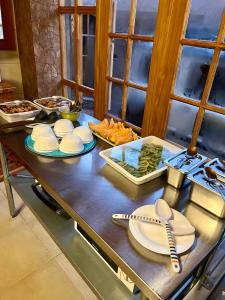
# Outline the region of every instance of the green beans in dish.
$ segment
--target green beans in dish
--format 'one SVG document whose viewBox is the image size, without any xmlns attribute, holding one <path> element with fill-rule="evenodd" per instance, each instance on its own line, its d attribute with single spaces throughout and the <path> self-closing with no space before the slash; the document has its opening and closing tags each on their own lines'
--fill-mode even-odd
<svg viewBox="0 0 225 300">
<path fill-rule="evenodd" d="M 129 148 L 124 151 L 115 157 L 109 157 L 116 163 L 123 168 L 132 175 L 136 177 L 141 177 L 150 173 L 163 166 L 163 161 L 168 158 L 171 153 L 167 149 L 163 148 L 163 146 L 152 143 L 147 143 L 142 145 L 140 150 Z"/>
</svg>

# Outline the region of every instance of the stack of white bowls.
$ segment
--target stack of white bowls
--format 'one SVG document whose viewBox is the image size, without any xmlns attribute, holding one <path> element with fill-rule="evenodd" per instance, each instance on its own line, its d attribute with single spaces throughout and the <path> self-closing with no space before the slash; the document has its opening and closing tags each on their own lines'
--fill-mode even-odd
<svg viewBox="0 0 225 300">
<path fill-rule="evenodd" d="M 54 131 L 56 135 L 56 136 L 60 137 L 64 137 L 66 135 L 70 133 L 72 133 L 72 132 L 74 128 L 73 124 L 70 120 L 66 119 L 61 119 L 57 121 L 56 122 L 54 126 Z"/>
<path fill-rule="evenodd" d="M 50 126 L 45 124 L 41 124 L 36 126 L 35 126 L 32 132 L 31 138 L 35 141 L 34 145 L 34 149 L 38 152 L 50 152 L 58 150 L 59 146 L 57 139 L 52 130 Z"/>
<path fill-rule="evenodd" d="M 34 141 L 34 149 L 38 152 L 50 152 L 55 151 L 59 149 L 62 152 L 69 154 L 77 154 L 83 151 L 84 147 L 84 144 L 87 144 L 93 141 L 93 137 L 92 133 L 90 129 L 84 126 L 80 126 L 74 129 L 72 122 L 69 120 L 64 119 L 58 120 L 55 124 L 54 129 L 54 133 L 49 125 L 42 124 L 35 126 L 32 132 L 31 136 Z M 62 137 L 62 139 L 59 146 L 58 140 L 55 136 Z"/>
</svg>

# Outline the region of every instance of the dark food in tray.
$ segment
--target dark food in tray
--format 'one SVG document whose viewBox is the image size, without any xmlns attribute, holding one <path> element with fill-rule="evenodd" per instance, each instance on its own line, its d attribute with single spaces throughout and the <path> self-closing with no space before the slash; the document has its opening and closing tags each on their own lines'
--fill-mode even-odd
<svg viewBox="0 0 225 300">
<path fill-rule="evenodd" d="M 32 111 L 38 110 L 37 109 L 32 103 L 24 102 L 20 102 L 20 101 L 17 103 L 13 103 L 13 102 L 8 104 L 4 104 L 0 105 L 0 110 L 7 114 L 22 113 Z"/>
<path fill-rule="evenodd" d="M 70 105 L 70 102 L 69 101 L 62 98 L 47 98 L 43 99 L 40 99 L 36 101 L 39 104 L 45 107 L 50 109 L 60 107 L 66 105 Z"/>
</svg>

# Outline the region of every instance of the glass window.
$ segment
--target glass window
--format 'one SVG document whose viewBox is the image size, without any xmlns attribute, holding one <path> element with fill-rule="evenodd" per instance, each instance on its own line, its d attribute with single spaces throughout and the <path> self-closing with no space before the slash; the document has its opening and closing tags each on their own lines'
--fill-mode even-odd
<svg viewBox="0 0 225 300">
<path fill-rule="evenodd" d="M 127 108 L 126 115 L 126 121 L 127 121 L 135 125 L 140 127 L 142 126 L 142 122 L 145 104 L 146 98 L 146 92 L 144 92 L 144 91 L 129 87 L 128 90 Z"/>
<path fill-rule="evenodd" d="M 195 120 L 197 115 L 198 109 L 199 108 L 184 103 L 173 100 L 171 102 L 171 106 L 168 123 L 166 135 L 166 138 L 178 144 L 180 144 L 186 147 L 190 144 L 192 137 L 192 133 Z"/>
<path fill-rule="evenodd" d="M 60 0 L 60 5 L 65 6 L 74 6 L 74 0 Z"/>
<path fill-rule="evenodd" d="M 94 108 L 94 98 L 92 96 L 86 95 L 83 93 L 81 93 L 82 109 L 83 112 L 88 114 L 92 116 L 93 116 Z"/>
<path fill-rule="evenodd" d="M 158 0 L 150 0 L 152 1 L 146 0 L 138 0 L 137 3 L 136 13 L 135 28 L 134 33 L 137 34 L 145 35 L 149 35 L 153 36 L 155 31 L 156 20 L 158 8 Z"/>
<path fill-rule="evenodd" d="M 118 85 L 112 82 L 110 82 L 109 87 L 109 106 L 108 111 L 112 114 L 120 118 L 121 118 L 122 107 L 122 103 L 123 87 L 122 85 Z"/>
<path fill-rule="evenodd" d="M 192 98 L 196 100 L 200 100 L 203 92 L 209 69 L 213 53 L 213 49 L 208 49 L 189 46 L 184 46 L 183 49 L 176 81 L 175 92 L 176 95 Z"/>
<path fill-rule="evenodd" d="M 1 5 L 0 7 L 0 39 L 3 39 L 4 38 L 3 33 L 2 19 L 1 12 Z"/>
<path fill-rule="evenodd" d="M 89 6 L 95 6 L 96 4 L 96 0 L 77 0 L 79 1 L 79 5 L 89 5 L 87 6 L 91 5 Z"/>
<path fill-rule="evenodd" d="M 65 73 L 66 79 L 73 80 L 74 82 L 75 78 L 75 61 L 74 57 L 75 53 L 74 44 L 74 15 L 72 14 L 65 14 L 64 18 L 65 22 L 65 38 L 66 62 L 66 75 Z"/>
<path fill-rule="evenodd" d="M 220 55 L 219 63 L 217 68 L 213 83 L 209 98 L 209 103 L 215 105 L 225 107 L 225 51 L 222 51 Z"/>
<path fill-rule="evenodd" d="M 83 39 L 83 84 L 89 87 L 93 88 L 94 86 L 94 68 L 95 48 L 95 16 L 89 15 L 84 15 L 83 18 L 83 26 L 84 30 Z"/>
<path fill-rule="evenodd" d="M 136 83 L 146 86 L 148 82 L 149 70 L 151 61 L 151 57 L 152 53 L 153 43 L 149 42 L 134 41 L 133 43 L 132 54 L 131 65 L 130 76 L 130 80 Z"/>
<path fill-rule="evenodd" d="M 115 0 L 114 3 L 115 7 L 114 11 L 115 17 L 114 15 L 115 23 L 113 32 L 114 31 L 120 33 L 128 33 L 129 23 L 130 13 L 130 9 L 131 1 L 129 0 Z"/>
<path fill-rule="evenodd" d="M 114 39 L 112 40 L 113 46 L 112 50 L 113 52 L 113 68 L 112 66 L 113 71 L 112 73 L 113 77 L 117 77 L 123 79 L 124 75 L 125 64 L 127 45 L 127 41 L 122 39 Z"/>
<path fill-rule="evenodd" d="M 197 145 L 200 151 L 204 154 L 209 157 L 218 157 L 222 159 L 225 159 L 225 116 L 214 112 L 209 111 L 205 111 L 203 120 L 197 143 Z"/>
<path fill-rule="evenodd" d="M 210 0 L 193 0 L 191 6 L 189 18 L 186 34 L 186 38 L 194 39 L 211 40 L 216 40 L 220 24 L 223 11 L 225 7 L 225 0 L 218 0 L 214 1 Z"/>
<path fill-rule="evenodd" d="M 65 97 L 70 99 L 73 100 L 75 99 L 75 89 L 71 89 L 73 88 L 67 86 L 63 86 L 64 94 Z"/>
</svg>

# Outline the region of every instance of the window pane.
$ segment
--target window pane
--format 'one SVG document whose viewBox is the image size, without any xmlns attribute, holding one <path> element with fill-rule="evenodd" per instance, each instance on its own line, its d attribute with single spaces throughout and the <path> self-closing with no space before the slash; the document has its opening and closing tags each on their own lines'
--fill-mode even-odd
<svg viewBox="0 0 225 300">
<path fill-rule="evenodd" d="M 150 0 L 152 1 L 146 0 L 138 0 L 137 3 L 136 15 L 135 26 L 135 34 L 149 35 L 153 36 L 155 31 L 156 20 L 158 7 L 158 0 Z"/>
<path fill-rule="evenodd" d="M 122 101 L 123 87 L 122 85 L 118 85 L 114 83 L 110 83 L 109 90 L 110 91 L 109 96 L 109 104 L 108 111 L 112 114 L 116 116 L 121 118 L 122 105 Z"/>
<path fill-rule="evenodd" d="M 93 116 L 94 108 L 94 98 L 91 96 L 86 95 L 83 93 L 81 93 L 82 107 L 82 112 L 86 113 L 92 116 Z"/>
<path fill-rule="evenodd" d="M 3 33 L 2 21 L 1 10 L 1 5 L 0 7 L 0 39 L 3 39 L 4 38 Z"/>
<path fill-rule="evenodd" d="M 74 6 L 74 0 L 60 0 L 60 5 L 65 6 Z"/>
<path fill-rule="evenodd" d="M 216 40 L 220 24 L 223 11 L 225 7 L 225 0 L 218 0 L 214 1 L 210 0 L 197 0 L 192 1 L 186 35 L 187 38 L 197 39 L 210 40 Z"/>
<path fill-rule="evenodd" d="M 222 51 L 220 55 L 220 58 L 216 73 L 214 79 L 209 99 L 208 103 L 220 106 L 225 107 L 225 63 L 225 51 Z"/>
<path fill-rule="evenodd" d="M 79 0 L 79 5 L 86 5 L 95 6 L 96 4 L 96 0 Z"/>
<path fill-rule="evenodd" d="M 208 73 L 213 53 L 212 49 L 199 48 L 190 46 L 184 46 L 183 49 L 179 68 L 177 76 L 175 91 L 176 95 L 184 96 L 190 98 L 197 99 L 195 100 L 200 100 L 202 95 L 203 89 L 204 88 Z"/>
<path fill-rule="evenodd" d="M 180 144 L 186 147 L 190 144 L 191 141 L 193 128 L 196 117 L 197 116 L 198 108 L 184 103 L 173 100 L 171 102 L 171 107 L 170 111 L 169 118 L 166 135 L 166 138 L 178 144 Z"/>
<path fill-rule="evenodd" d="M 74 16 L 71 14 L 65 14 L 65 29 L 66 33 L 65 35 L 66 59 L 66 75 L 65 73 L 66 78 L 71 80 L 75 80 L 75 62 L 74 57 L 75 53 L 74 44 Z"/>
<path fill-rule="evenodd" d="M 120 79 L 124 78 L 124 74 L 125 62 L 127 46 L 127 41 L 125 40 L 119 39 L 115 39 L 112 41 L 114 46 L 113 61 L 113 70 L 112 75 L 115 77 L 122 78 Z"/>
<path fill-rule="evenodd" d="M 82 17 L 83 23 L 82 28 L 83 26 L 83 34 L 94 35 L 95 35 L 96 16 L 92 15 L 83 15 Z"/>
<path fill-rule="evenodd" d="M 135 41 L 133 42 L 132 55 L 131 65 L 130 76 L 130 80 L 136 83 L 143 85 L 147 85 L 149 73 L 152 51 L 153 43 L 149 42 L 145 42 Z"/>
<path fill-rule="evenodd" d="M 128 33 L 129 22 L 130 12 L 130 5 L 131 1 L 129 0 L 116 0 L 114 1 L 115 9 L 115 23 L 114 27 L 115 27 L 113 31 L 120 33 Z"/>
<path fill-rule="evenodd" d="M 141 127 L 142 123 L 143 116 L 145 103 L 146 99 L 146 92 L 144 92 L 144 91 L 132 88 L 128 88 L 127 110 L 126 113 L 126 120 L 131 123 L 137 126 Z"/>
<path fill-rule="evenodd" d="M 70 99 L 73 100 L 75 99 L 75 89 L 73 89 L 67 86 L 63 86 L 64 94 L 65 97 Z"/>
<path fill-rule="evenodd" d="M 214 156 L 219 157 L 222 159 L 225 159 L 225 116 L 214 112 L 206 111 L 205 112 L 200 132 L 197 145 L 203 154 L 210 157 Z"/>
<path fill-rule="evenodd" d="M 89 87 L 93 88 L 94 86 L 94 68 L 95 48 L 95 16 L 87 15 L 83 17 L 83 24 L 86 28 L 87 29 L 83 32 L 87 32 L 83 34 L 83 84 Z"/>
</svg>

